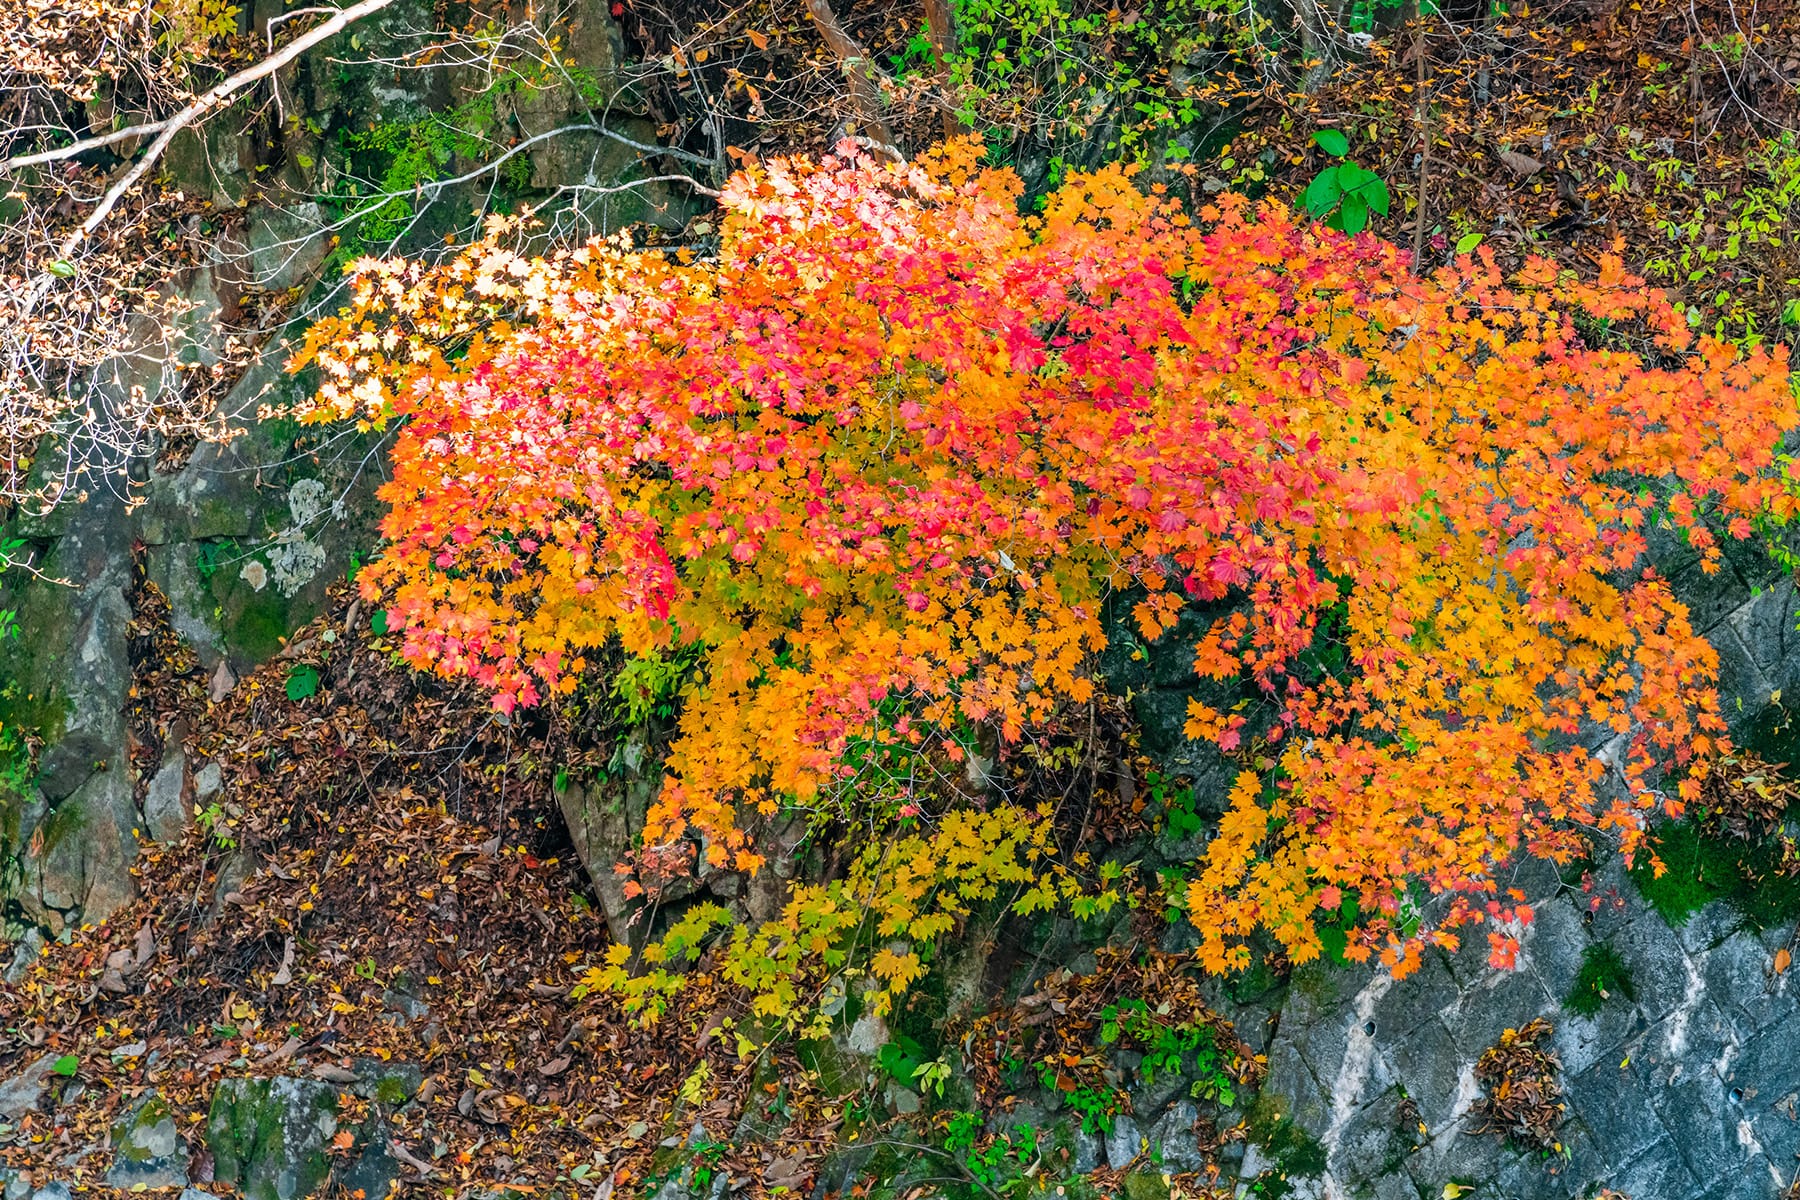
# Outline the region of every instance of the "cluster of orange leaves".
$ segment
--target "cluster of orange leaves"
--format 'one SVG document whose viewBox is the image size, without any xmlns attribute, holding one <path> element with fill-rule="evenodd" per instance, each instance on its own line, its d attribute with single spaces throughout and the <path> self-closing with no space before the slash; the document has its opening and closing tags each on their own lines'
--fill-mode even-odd
<svg viewBox="0 0 1800 1200">
<path fill-rule="evenodd" d="M 1298 962 L 1320 953 L 1315 918 L 1353 894 L 1366 918 L 1349 951 L 1406 969 L 1421 943 L 1470 918 L 1528 919 L 1498 888 L 1496 869 L 1521 851 L 1567 857 L 1584 825 L 1613 830 L 1631 852 L 1657 804 L 1678 812 L 1721 743 L 1713 652 L 1646 559 L 1648 527 L 1665 522 L 1717 569 L 1716 528 L 1740 539 L 1795 508 L 1777 446 L 1797 420 L 1784 357 L 1698 342 L 1663 298 L 1608 258 L 1592 281 L 1537 260 L 1507 279 L 1484 252 L 1422 279 L 1392 244 L 1331 234 L 1280 208 L 1225 195 L 1193 218 L 1116 167 L 1073 178 L 1022 216 L 1018 181 L 957 144 L 911 164 L 775 162 L 739 173 L 723 192 L 716 254 L 696 258 L 601 241 L 543 258 L 514 253 L 504 226 L 448 264 L 358 262 L 353 307 L 314 328 L 298 361 L 323 368 L 313 419 L 398 420 L 383 559 L 362 576 L 419 666 L 485 682 L 503 710 L 571 687 L 588 654 L 613 637 L 634 655 L 701 643 L 704 673 L 686 707 L 645 843 L 697 839 L 713 863 L 758 866 L 744 814 L 813 799 L 843 780 L 842 751 L 901 702 L 906 715 L 887 734 L 917 740 L 958 721 L 989 723 L 1009 739 L 1091 693 L 1105 597 L 1135 588 L 1138 629 L 1153 640 L 1191 603 L 1219 615 L 1193 652 L 1199 676 L 1237 681 L 1252 706 L 1191 706 L 1190 734 L 1251 755 L 1187 896 L 1210 968 L 1242 967 L 1252 931 L 1270 930 Z M 1344 630 L 1350 670 L 1333 674 L 1302 666 L 1327 615 Z M 1411 885 L 1454 898 L 1437 933 L 1400 919 Z M 1616 332 L 1612 345 L 1588 345 L 1575 318 Z"/>
</svg>

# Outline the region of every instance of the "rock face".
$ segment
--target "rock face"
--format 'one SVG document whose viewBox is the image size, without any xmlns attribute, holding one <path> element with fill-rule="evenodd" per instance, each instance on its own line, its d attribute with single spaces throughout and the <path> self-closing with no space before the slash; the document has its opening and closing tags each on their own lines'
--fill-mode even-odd
<svg viewBox="0 0 1800 1200">
<path fill-rule="evenodd" d="M 153 1093 L 146 1093 L 136 1106 L 121 1117 L 112 1130 L 114 1161 L 106 1176 L 108 1186 L 126 1190 L 141 1186 L 145 1188 L 185 1187 L 188 1182 L 187 1165 L 188 1153 L 169 1108 Z"/>
<path fill-rule="evenodd" d="M 1324 1148 L 1324 1171 L 1295 1181 L 1295 1196 L 1436 1198 L 1450 1182 L 1518 1200 L 1565 1200 L 1607 1186 L 1635 1198 L 1669 1200 L 1773 1200 L 1795 1182 L 1800 1152 L 1800 998 L 1792 978 L 1772 966 L 1789 932 L 1756 933 L 1716 903 L 1676 930 L 1645 904 L 1617 861 L 1600 865 L 1591 891 L 1570 887 L 1544 862 L 1522 866 L 1516 882 L 1535 904 L 1536 920 L 1520 931 L 1523 946 L 1516 971 L 1495 971 L 1478 934 L 1455 955 L 1431 954 L 1416 974 L 1397 983 L 1384 974 L 1315 964 L 1297 972 L 1279 1016 L 1264 1093 Z M 1770 697 L 1800 685 L 1796 587 L 1765 561 L 1736 561 L 1711 578 L 1679 556 L 1663 565 L 1719 653 L 1726 712 L 1741 739 L 1764 737 L 1778 712 Z M 1568 1112 L 1558 1134 L 1567 1154 L 1560 1159 L 1508 1149 L 1497 1135 L 1471 1135 L 1467 1116 L 1480 1095 L 1473 1064 L 1502 1033 L 1541 1016 L 1553 1023 Z M 1631 996 L 1613 995 L 1591 1019 L 1566 1009 L 1585 948 L 1600 942 L 1617 953 L 1634 983 Z M 1253 1149 L 1244 1175 L 1274 1164 Z"/>
<path fill-rule="evenodd" d="M 1477 938 L 1456 955 L 1430 955 L 1419 973 L 1396 984 L 1383 974 L 1314 965 L 1297 973 L 1272 1049 L 1265 1094 L 1282 1099 L 1293 1120 L 1319 1138 L 1327 1168 L 1311 1185 L 1317 1194 L 1369 1197 L 1439 1195 L 1447 1182 L 1471 1183 L 1518 1200 L 1561 1200 L 1594 1185 L 1661 1200 L 1776 1198 L 1792 1180 L 1800 1139 L 1794 1106 L 1800 1099 L 1800 995 L 1769 964 L 1784 938 L 1733 931 L 1727 914 L 1708 909 L 1679 931 L 1636 903 L 1587 926 L 1584 905 L 1556 889 L 1553 875 L 1538 880 L 1537 919 L 1525 929 L 1517 970 L 1493 971 Z M 1508 1149 L 1498 1136 L 1468 1133 L 1470 1107 L 1481 1095 L 1472 1070 L 1477 1057 L 1503 1033 L 1539 1016 L 1555 1025 L 1554 1048 L 1562 1064 L 1566 1117 L 1557 1134 L 1568 1152 L 1564 1160 Z M 1566 1010 L 1585 946 L 1602 938 L 1620 954 L 1634 982 L 1631 997 L 1615 995 L 1591 1018 Z"/>
<path fill-rule="evenodd" d="M 612 868 L 626 857 L 636 835 L 642 830 L 648 809 L 661 784 L 660 761 L 652 757 L 644 737 L 638 736 L 627 743 L 618 772 L 589 781 L 565 780 L 555 788 L 555 797 L 578 855 L 592 883 L 614 937 L 623 940 L 642 937 L 642 931 L 633 929 L 629 920 L 636 907 L 625 895 L 623 881 Z"/>
<path fill-rule="evenodd" d="M 381 476 L 378 438 L 335 438 L 323 445 L 290 420 L 257 421 L 259 406 L 281 412 L 310 389 L 281 368 L 303 316 L 275 337 L 220 403 L 221 416 L 249 431 L 227 445 L 202 444 L 176 469 L 151 473 L 139 507 L 128 511 L 104 480 L 88 480 L 89 500 L 10 522 L 2 532 L 23 539 L 43 574 L 68 581 L 64 587 L 8 573 L 0 582 L 0 608 L 15 609 L 25 636 L 0 642 L 0 728 L 31 731 L 46 745 L 35 778 L 12 780 L 0 762 L 0 907 L 14 899 L 24 924 L 58 934 L 72 925 L 104 919 L 132 896 L 129 871 L 140 841 L 182 837 L 195 804 L 211 803 L 202 777 L 190 779 L 178 745 L 141 780 L 133 770 L 124 711 L 131 680 L 127 651 L 128 591 L 135 565 L 169 597 L 174 625 L 220 689 L 281 648 L 283 637 L 321 611 L 327 586 L 350 572 L 377 544 L 375 486 Z M 169 286 L 192 305 L 182 357 L 196 364 L 218 363 L 230 351 L 210 317 L 240 314 L 248 296 L 289 295 L 298 315 L 333 309 L 339 281 L 327 258 L 342 233 L 317 204 L 336 127 L 385 128 L 400 139 L 495 85 L 495 120 L 516 121 L 527 135 L 585 126 L 535 142 L 517 165 L 529 165 L 529 189 L 591 185 L 560 227 L 584 236 L 647 220 L 678 229 L 695 210 L 665 184 L 612 190 L 611 185 L 647 174 L 630 142 L 652 143 L 656 135 L 623 84 L 621 35 L 605 0 L 581 0 L 561 9 L 559 36 L 570 60 L 551 82 L 508 76 L 499 85 L 472 66 L 403 73 L 343 59 L 329 42 L 283 71 L 281 92 L 304 118 L 270 133 L 229 113 L 175 139 L 164 166 L 172 177 L 211 202 L 206 257 Z M 464 221 L 492 178 L 441 191 L 394 250 L 441 243 L 445 220 Z M 434 28 L 433 8 L 421 0 L 400 0 L 357 31 L 365 49 L 411 45 L 415 30 Z M 102 370 L 121 390 L 138 384 L 152 397 L 164 384 L 161 371 L 123 358 Z"/>
<path fill-rule="evenodd" d="M 56 1054 L 46 1054 L 29 1063 L 20 1073 L 0 1082 L 0 1122 L 13 1125 L 27 1112 L 35 1108 L 44 1090 L 44 1082 L 57 1058 Z"/>
<path fill-rule="evenodd" d="M 208 1147 L 214 1156 L 214 1178 L 234 1185 L 247 1200 L 292 1200 L 311 1195 L 324 1184 L 331 1170 L 326 1151 L 337 1131 L 338 1093 L 334 1087 L 314 1080 L 280 1077 L 266 1080 L 232 1079 L 221 1082 L 215 1094 L 206 1126 Z"/>
</svg>

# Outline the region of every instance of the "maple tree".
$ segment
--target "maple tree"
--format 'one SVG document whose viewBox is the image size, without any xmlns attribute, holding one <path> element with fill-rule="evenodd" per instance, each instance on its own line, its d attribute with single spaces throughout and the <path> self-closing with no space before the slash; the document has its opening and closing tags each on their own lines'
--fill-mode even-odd
<svg viewBox="0 0 1800 1200">
<path fill-rule="evenodd" d="M 1722 740 L 1711 650 L 1645 557 L 1650 526 L 1672 528 L 1716 570 L 1720 544 L 1794 512 L 1779 441 L 1797 422 L 1784 351 L 1745 351 L 1691 334 L 1663 298 L 1607 257 L 1591 282 L 1538 259 L 1508 279 L 1485 252 L 1414 279 L 1404 252 L 1365 233 L 1351 239 L 1228 194 L 1193 219 L 1117 167 L 1075 177 L 1023 217 L 1016 180 L 959 143 L 909 166 L 842 157 L 750 168 L 725 188 L 716 255 L 665 255 L 614 240 L 538 258 L 510 251 L 505 221 L 448 265 L 360 261 L 351 310 L 315 326 L 295 363 L 323 368 L 313 420 L 398 421 L 385 557 L 361 577 L 418 666 L 487 684 L 503 712 L 566 690 L 609 638 L 639 656 L 697 644 L 704 653 L 643 839 L 651 857 L 697 843 L 712 864 L 756 869 L 755 815 L 845 797 L 845 750 L 858 738 L 963 753 L 948 731 L 976 722 L 1010 739 L 1092 693 L 1106 596 L 1134 588 L 1137 630 L 1155 640 L 1192 604 L 1212 618 L 1192 652 L 1198 676 L 1239 686 L 1238 703 L 1191 701 L 1188 733 L 1240 756 L 1244 767 L 1186 895 L 1209 968 L 1246 966 L 1250 935 L 1267 929 L 1297 962 L 1319 954 L 1318 918 L 1354 896 L 1364 916 L 1345 953 L 1408 968 L 1424 940 L 1490 916 L 1496 962 L 1512 952 L 1503 921 L 1530 919 L 1522 896 L 1503 893 L 1496 869 L 1522 851 L 1566 859 L 1590 825 L 1639 847 L 1647 813 L 1691 799 Z M 1310 653 L 1328 625 L 1347 647 L 1346 670 L 1321 670 Z M 1413 914 L 1412 887 L 1452 898 L 1435 930 Z"/>
</svg>

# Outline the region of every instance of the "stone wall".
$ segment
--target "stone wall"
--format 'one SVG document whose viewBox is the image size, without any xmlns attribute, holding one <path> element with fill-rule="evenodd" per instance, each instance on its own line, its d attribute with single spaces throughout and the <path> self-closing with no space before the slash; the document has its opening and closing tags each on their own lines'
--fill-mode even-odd
<svg viewBox="0 0 1800 1200">
<path fill-rule="evenodd" d="M 125 712 L 130 684 L 127 595 L 136 566 L 170 598 L 174 626 L 196 651 L 215 691 L 280 650 L 284 637 L 321 611 L 328 585 L 346 578 L 376 548 L 383 461 L 379 437 L 253 419 L 260 405 L 279 411 L 304 394 L 308 380 L 285 375 L 282 362 L 308 315 L 334 308 L 339 284 L 331 255 L 345 229 L 321 196 L 333 186 L 327 139 L 430 119 L 484 92 L 501 61 L 400 72 L 376 60 L 416 45 L 416 30 L 434 28 L 433 9 L 421 0 L 402 0 L 356 33 L 365 61 L 327 42 L 280 73 L 282 104 L 296 119 L 275 127 L 263 107 L 241 104 L 173 142 L 164 172 L 213 205 L 215 231 L 199 262 L 169 286 L 191 303 L 189 361 L 209 365 L 227 351 L 214 317 L 239 312 L 248 297 L 281 294 L 292 298 L 290 326 L 272 336 L 220 406 L 249 425 L 247 433 L 225 446 L 203 444 L 166 469 L 138 463 L 148 479 L 134 508 L 113 494 L 121 481 L 89 480 L 91 499 L 8 524 L 50 583 L 12 572 L 0 578 L 0 608 L 17 610 L 22 637 L 0 642 L 0 727 L 29 731 L 45 743 L 34 778 L 0 785 L 0 938 L 37 925 L 56 935 L 72 923 L 101 920 L 130 896 L 129 868 L 143 839 L 178 834 L 194 801 L 210 799 L 174 743 L 169 758 L 149 769 L 133 769 Z M 513 86 L 496 103 L 495 120 L 521 138 L 588 121 L 595 129 L 535 142 L 513 182 L 534 196 L 569 185 L 611 185 L 648 174 L 636 149 L 597 131 L 604 126 L 645 145 L 655 140 L 621 78 L 622 38 L 604 0 L 578 0 L 545 10 L 568 67 L 586 81 Z M 695 209 L 683 192 L 658 185 L 610 193 L 579 192 L 562 225 L 578 233 L 609 232 L 638 221 L 679 229 Z M 487 176 L 432 195 L 393 250 L 437 245 L 493 197 Z M 123 360 L 101 371 L 121 388 L 162 386 L 162 372 Z M 260 2 L 253 19 L 264 23 L 282 6 Z M 466 174 L 476 165 L 457 158 L 442 169 Z"/>
</svg>

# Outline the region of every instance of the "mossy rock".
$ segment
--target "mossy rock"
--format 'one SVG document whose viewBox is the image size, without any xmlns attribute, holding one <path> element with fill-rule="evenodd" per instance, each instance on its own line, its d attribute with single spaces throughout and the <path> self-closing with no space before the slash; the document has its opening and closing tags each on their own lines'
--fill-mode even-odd
<svg viewBox="0 0 1800 1200">
<path fill-rule="evenodd" d="M 1800 880 L 1785 872 L 1780 844 L 1774 839 L 1751 841 L 1707 834 L 1693 818 L 1662 825 L 1656 832 L 1656 850 L 1666 869 L 1658 878 L 1647 854 L 1640 854 L 1628 873 L 1642 896 L 1670 925 L 1679 927 L 1701 908 L 1715 900 L 1723 900 L 1756 929 L 1765 929 L 1800 918 Z"/>
<path fill-rule="evenodd" d="M 1144 1172 L 1134 1172 L 1123 1177 L 1121 1187 L 1125 1200 L 1169 1200 L 1171 1193 L 1170 1186 L 1161 1175 Z"/>
<path fill-rule="evenodd" d="M 419 1067 L 410 1063 L 385 1061 L 375 1058 L 359 1058 L 353 1062 L 352 1069 L 358 1080 L 350 1088 L 356 1095 L 393 1108 L 404 1106 L 416 1096 L 423 1083 L 423 1073 Z"/>
<path fill-rule="evenodd" d="M 0 728 L 26 731 L 53 742 L 62 734 L 71 708 L 66 678 L 69 654 L 75 638 L 78 613 L 66 586 L 16 574 L 8 587 L 0 590 L 0 608 L 15 611 L 20 635 L 0 639 Z M 43 564 L 46 573 L 54 576 L 63 565 L 53 551 Z"/>
<path fill-rule="evenodd" d="M 110 1133 L 116 1156 L 106 1175 L 107 1186 L 120 1189 L 178 1187 L 188 1183 L 186 1168 L 187 1150 L 178 1132 L 172 1110 L 156 1093 L 150 1092 L 115 1122 Z"/>
<path fill-rule="evenodd" d="M 207 1144 L 214 1157 L 215 1179 L 234 1185 L 247 1200 L 298 1200 L 319 1190 L 331 1170 L 326 1151 L 337 1130 L 339 1095 L 335 1088 L 321 1082 L 288 1077 L 269 1079 L 233 1079 L 222 1081 L 215 1092 L 207 1122 Z"/>
</svg>

